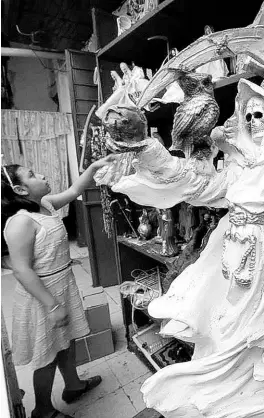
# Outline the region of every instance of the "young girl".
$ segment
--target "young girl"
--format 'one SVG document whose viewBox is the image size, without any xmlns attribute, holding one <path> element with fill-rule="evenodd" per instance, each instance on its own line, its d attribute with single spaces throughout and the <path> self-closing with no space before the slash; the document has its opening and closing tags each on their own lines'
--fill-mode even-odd
<svg viewBox="0 0 264 418">
<path fill-rule="evenodd" d="M 62 414 L 54 408 L 51 401 L 51 392 L 57 365 L 66 384 L 62 396 L 63 400 L 68 403 L 74 402 L 84 393 L 101 382 L 101 376 L 96 376 L 82 382 L 77 375 L 75 363 L 75 340 L 89 333 L 89 328 L 85 318 L 81 301 L 72 271 L 67 234 L 63 223 L 55 211 L 77 198 L 91 182 L 96 171 L 115 160 L 115 155 L 110 155 L 92 164 L 69 189 L 59 194 L 46 196 L 50 193 L 50 187 L 45 177 L 19 165 L 10 165 L 2 168 L 1 190 L 2 194 L 2 227 L 10 258 L 11 267 L 18 282 L 16 288 L 13 314 L 12 345 L 14 363 L 18 366 L 31 364 L 34 370 L 33 379 L 35 398 L 35 408 L 31 413 L 31 418 L 54 418 Z"/>
</svg>

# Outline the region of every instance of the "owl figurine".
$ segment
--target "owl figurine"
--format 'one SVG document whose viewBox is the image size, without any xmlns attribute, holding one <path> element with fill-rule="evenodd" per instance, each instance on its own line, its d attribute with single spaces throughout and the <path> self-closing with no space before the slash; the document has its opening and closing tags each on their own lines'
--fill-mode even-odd
<svg viewBox="0 0 264 418">
<path fill-rule="evenodd" d="M 177 80 L 184 93 L 184 100 L 177 109 L 174 117 L 172 133 L 172 142 L 171 151 L 180 150 L 185 154 L 185 158 L 192 156 L 198 159 L 208 159 L 211 154 L 211 147 L 214 143 L 210 137 L 210 133 L 217 123 L 219 115 L 219 108 L 214 96 L 213 84 L 211 75 L 188 72 L 181 71 L 178 75 Z"/>
</svg>

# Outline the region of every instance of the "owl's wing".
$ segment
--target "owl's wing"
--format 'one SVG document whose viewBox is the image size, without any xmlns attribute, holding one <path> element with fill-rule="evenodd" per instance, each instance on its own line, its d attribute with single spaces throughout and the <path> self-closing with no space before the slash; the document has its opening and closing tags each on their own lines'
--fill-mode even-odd
<svg viewBox="0 0 264 418">
<path fill-rule="evenodd" d="M 173 132 L 177 136 L 183 136 L 193 131 L 196 121 L 202 116 L 208 105 L 204 100 L 200 100 L 196 97 L 191 100 L 182 104 L 177 110 L 174 117 Z"/>
<path fill-rule="evenodd" d="M 211 100 L 208 100 L 204 97 L 197 96 L 185 102 L 179 106 L 175 114 L 172 132 L 172 145 L 171 149 L 183 149 L 185 140 L 188 141 L 188 137 L 192 135 L 196 130 L 196 126 L 201 125 L 201 120 L 209 109 Z"/>
</svg>

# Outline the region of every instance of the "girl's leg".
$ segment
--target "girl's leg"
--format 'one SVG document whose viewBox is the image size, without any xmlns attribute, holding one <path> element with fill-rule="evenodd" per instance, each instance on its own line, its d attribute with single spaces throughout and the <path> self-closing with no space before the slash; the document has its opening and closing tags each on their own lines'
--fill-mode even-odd
<svg viewBox="0 0 264 418">
<path fill-rule="evenodd" d="M 65 384 L 65 390 L 82 390 L 85 386 L 85 381 L 81 381 L 78 376 L 76 368 L 75 353 L 75 342 L 76 341 L 72 340 L 68 349 L 60 351 L 57 355 L 56 360 L 57 360 L 57 364 L 64 380 Z"/>
<path fill-rule="evenodd" d="M 60 371 L 63 377 L 65 384 L 65 388 L 62 394 L 62 399 L 67 403 L 71 403 L 75 401 L 83 394 L 100 384 L 102 380 L 100 376 L 95 376 L 90 378 L 86 380 L 80 380 L 76 370 L 75 351 L 75 341 L 71 341 L 70 347 L 67 349 L 62 351 L 57 354 L 57 363 Z"/>
<path fill-rule="evenodd" d="M 56 359 L 53 362 L 42 368 L 35 370 L 33 376 L 33 382 L 35 397 L 35 402 L 36 406 L 33 412 L 38 416 L 45 417 L 49 418 L 55 410 L 52 404 L 51 399 L 52 388 L 54 380 L 56 368 Z"/>
</svg>

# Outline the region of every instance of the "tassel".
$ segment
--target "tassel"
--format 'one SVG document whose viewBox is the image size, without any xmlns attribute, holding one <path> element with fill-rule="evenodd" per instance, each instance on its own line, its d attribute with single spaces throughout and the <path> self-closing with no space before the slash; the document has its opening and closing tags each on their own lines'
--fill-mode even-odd
<svg viewBox="0 0 264 418">
<path fill-rule="evenodd" d="M 16 124 L 17 136 L 19 149 L 20 155 L 23 155 L 23 151 L 22 144 L 19 133 L 19 129 L 18 118 L 16 118 Z"/>
</svg>

